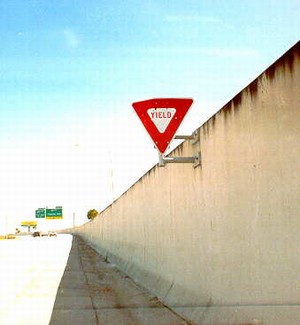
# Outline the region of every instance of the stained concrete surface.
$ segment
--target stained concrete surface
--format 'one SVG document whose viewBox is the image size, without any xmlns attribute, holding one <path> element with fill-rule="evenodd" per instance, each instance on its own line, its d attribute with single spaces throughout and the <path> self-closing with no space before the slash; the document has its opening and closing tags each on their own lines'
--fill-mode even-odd
<svg viewBox="0 0 300 325">
<path fill-rule="evenodd" d="M 129 277 L 122 273 L 113 265 L 108 262 L 78 236 L 74 236 L 72 246 L 67 264 L 59 286 L 50 322 L 50 325 L 80 325 L 84 324 L 91 325 L 97 324 L 110 325 L 180 325 L 189 323 L 161 303 L 156 297 L 143 288 L 134 283 Z"/>
</svg>

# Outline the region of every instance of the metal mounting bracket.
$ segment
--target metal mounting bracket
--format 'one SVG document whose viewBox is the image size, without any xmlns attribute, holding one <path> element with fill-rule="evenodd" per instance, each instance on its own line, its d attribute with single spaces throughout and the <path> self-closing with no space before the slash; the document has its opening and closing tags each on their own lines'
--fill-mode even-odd
<svg viewBox="0 0 300 325">
<path fill-rule="evenodd" d="M 166 157 L 162 154 L 159 151 L 159 167 L 165 167 L 166 164 L 171 163 L 193 163 L 194 168 L 200 165 L 201 165 L 201 154 L 199 150 L 198 149 L 200 141 L 199 137 L 199 133 L 197 130 L 191 135 L 178 135 L 173 139 L 190 140 L 191 140 L 193 145 L 195 154 L 191 157 Z"/>
<path fill-rule="evenodd" d="M 163 154 L 159 153 L 159 167 L 165 167 L 166 164 L 171 163 L 193 163 L 195 167 L 196 163 L 198 166 L 200 159 L 200 151 L 198 154 L 192 157 L 165 157 Z"/>
</svg>

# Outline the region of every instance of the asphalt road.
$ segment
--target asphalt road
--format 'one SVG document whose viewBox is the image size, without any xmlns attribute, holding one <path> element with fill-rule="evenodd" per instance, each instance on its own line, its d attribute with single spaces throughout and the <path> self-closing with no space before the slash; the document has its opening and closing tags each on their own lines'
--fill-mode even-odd
<svg viewBox="0 0 300 325">
<path fill-rule="evenodd" d="M 58 235 L 58 237 L 49 237 L 35 238 L 28 236 L 15 239 L 5 240 L 0 240 L 0 324 L 23 325 L 41 325 L 48 324 L 50 320 L 56 296 L 57 290 L 67 262 L 73 238 L 69 235 Z"/>
<path fill-rule="evenodd" d="M 83 325 L 183 325 L 188 323 L 175 313 L 165 306 L 153 295 L 135 283 L 128 277 L 108 262 L 80 238 L 61 234 L 56 237 L 26 237 L 0 241 L 0 324 L 19 325 Z"/>
</svg>

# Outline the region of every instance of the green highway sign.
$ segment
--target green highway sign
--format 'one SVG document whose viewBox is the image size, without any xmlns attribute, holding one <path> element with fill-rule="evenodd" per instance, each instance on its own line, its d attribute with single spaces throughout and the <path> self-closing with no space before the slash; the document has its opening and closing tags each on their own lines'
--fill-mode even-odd
<svg viewBox="0 0 300 325">
<path fill-rule="evenodd" d="M 61 219 L 63 218 L 63 214 L 62 209 L 61 207 L 58 207 L 54 209 L 48 209 L 47 207 L 46 212 L 46 219 Z"/>
<path fill-rule="evenodd" d="M 54 208 L 40 208 L 36 210 L 35 211 L 35 218 L 39 218 L 54 219 L 62 219 L 63 217 L 63 210 L 61 206 L 57 206 Z"/>
<path fill-rule="evenodd" d="M 35 218 L 45 218 L 46 212 L 45 214 L 45 209 L 38 209 L 36 210 L 35 211 Z"/>
</svg>

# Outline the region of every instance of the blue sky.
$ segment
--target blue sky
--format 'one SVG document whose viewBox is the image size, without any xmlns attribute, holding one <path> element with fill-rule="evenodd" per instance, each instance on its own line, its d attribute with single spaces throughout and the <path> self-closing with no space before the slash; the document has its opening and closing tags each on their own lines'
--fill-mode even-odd
<svg viewBox="0 0 300 325">
<path fill-rule="evenodd" d="M 194 97 L 194 103 L 182 126 L 185 133 L 190 133 L 221 107 L 299 40 L 300 20 L 300 0 L 277 0 L 153 1 L 123 1 L 117 0 L 85 1 L 0 0 L 0 172 L 1 182 L 0 193 L 5 199 L 0 208 L 0 219 L 9 217 L 18 211 L 18 219 L 31 218 L 35 208 L 47 205 L 62 205 L 66 207 L 66 215 L 75 209 L 82 217 L 87 209 L 96 207 L 99 211 L 129 186 L 156 162 L 156 155 L 148 138 L 132 111 L 131 102 L 156 97 Z"/>
</svg>

